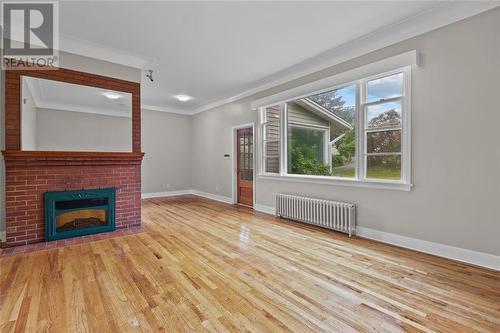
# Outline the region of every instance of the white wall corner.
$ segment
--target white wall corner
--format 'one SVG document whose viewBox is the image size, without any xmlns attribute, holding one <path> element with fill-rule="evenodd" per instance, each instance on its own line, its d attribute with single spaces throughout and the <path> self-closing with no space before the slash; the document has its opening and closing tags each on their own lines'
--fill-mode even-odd
<svg viewBox="0 0 500 333">
<path fill-rule="evenodd" d="M 380 231 L 358 226 L 356 229 L 356 235 L 360 237 L 374 240 L 430 254 L 467 263 L 500 271 L 500 256 L 484 253 L 437 243 Z"/>
</svg>

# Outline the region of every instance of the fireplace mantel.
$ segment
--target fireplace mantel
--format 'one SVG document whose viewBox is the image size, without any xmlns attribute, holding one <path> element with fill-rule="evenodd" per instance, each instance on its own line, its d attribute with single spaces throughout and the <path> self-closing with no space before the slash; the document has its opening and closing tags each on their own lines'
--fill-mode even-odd
<svg viewBox="0 0 500 333">
<path fill-rule="evenodd" d="M 2 152 L 6 163 L 14 162 L 15 164 L 30 165 L 93 165 L 116 164 L 140 164 L 144 155 L 144 152 L 96 152 L 74 151 L 30 151 L 4 150 Z"/>
</svg>

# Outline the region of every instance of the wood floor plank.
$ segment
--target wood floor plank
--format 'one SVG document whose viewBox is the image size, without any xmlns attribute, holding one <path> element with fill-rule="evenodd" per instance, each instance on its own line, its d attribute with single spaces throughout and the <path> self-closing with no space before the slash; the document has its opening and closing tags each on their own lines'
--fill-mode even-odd
<svg viewBox="0 0 500 333">
<path fill-rule="evenodd" d="M 143 200 L 143 222 L 146 232 L 122 237 L 0 258 L 0 332 L 302 332 L 500 332 L 500 276 L 499 272 L 358 238 L 349 238 L 342 234 L 273 217 L 269 215 L 193 196 L 184 196 Z"/>
</svg>

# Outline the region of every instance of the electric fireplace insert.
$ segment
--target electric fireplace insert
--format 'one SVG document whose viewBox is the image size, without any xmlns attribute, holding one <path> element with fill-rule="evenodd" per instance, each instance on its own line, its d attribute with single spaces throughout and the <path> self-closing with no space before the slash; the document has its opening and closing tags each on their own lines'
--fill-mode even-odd
<svg viewBox="0 0 500 333">
<path fill-rule="evenodd" d="M 107 188 L 105 189 L 98 189 L 71 191 L 45 192 L 45 237 L 46 241 L 111 231 L 115 230 L 115 188 Z"/>
</svg>

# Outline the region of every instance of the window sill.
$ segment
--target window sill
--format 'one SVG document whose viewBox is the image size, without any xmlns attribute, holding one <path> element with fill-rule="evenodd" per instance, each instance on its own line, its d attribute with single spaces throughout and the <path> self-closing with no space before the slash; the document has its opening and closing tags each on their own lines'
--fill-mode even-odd
<svg viewBox="0 0 500 333">
<path fill-rule="evenodd" d="M 376 181 L 363 181 L 351 179 L 344 179 L 320 176 L 285 175 L 269 174 L 259 174 L 257 178 L 284 181 L 290 181 L 307 183 L 332 185 L 339 186 L 358 187 L 362 188 L 383 189 L 405 191 L 410 191 L 413 186 L 413 184 L 402 183 L 398 182 Z"/>
</svg>

